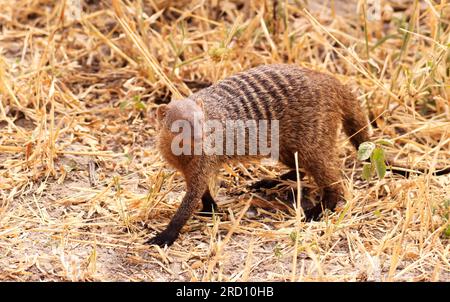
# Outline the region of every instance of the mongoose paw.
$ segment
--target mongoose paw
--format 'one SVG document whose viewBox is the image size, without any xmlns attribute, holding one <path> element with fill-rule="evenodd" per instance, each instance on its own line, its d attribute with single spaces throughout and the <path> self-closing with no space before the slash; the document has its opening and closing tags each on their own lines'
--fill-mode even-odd
<svg viewBox="0 0 450 302">
<path fill-rule="evenodd" d="M 305 220 L 309 222 L 312 221 L 318 221 L 323 212 L 321 204 L 319 204 L 309 209 L 304 209 L 305 219 Z"/>
<path fill-rule="evenodd" d="M 258 181 L 251 185 L 250 184 L 250 189 L 253 190 L 257 191 L 261 189 L 270 189 L 276 187 L 279 183 L 280 185 L 281 181 L 273 179 L 265 179 Z"/>
<path fill-rule="evenodd" d="M 211 195 L 209 190 L 207 190 L 202 197 L 202 209 L 199 214 L 201 216 L 208 217 L 212 217 L 213 213 L 217 213 L 218 209 L 217 203 L 216 203 L 214 199 Z"/>
<path fill-rule="evenodd" d="M 153 245 L 157 245 L 161 247 L 162 247 L 166 246 L 164 245 L 171 246 L 178 236 L 178 234 L 169 233 L 169 232 L 164 231 L 158 234 L 154 237 L 147 241 L 147 243 Z"/>
</svg>

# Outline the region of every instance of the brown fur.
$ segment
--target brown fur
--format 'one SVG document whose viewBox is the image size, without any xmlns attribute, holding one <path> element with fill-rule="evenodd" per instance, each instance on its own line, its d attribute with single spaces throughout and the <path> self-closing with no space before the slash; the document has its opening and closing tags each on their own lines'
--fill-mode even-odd
<svg viewBox="0 0 450 302">
<path fill-rule="evenodd" d="M 279 129 L 280 161 L 291 169 L 295 169 L 294 153 L 298 152 L 299 165 L 313 177 L 318 186 L 324 190 L 322 203 L 304 212 L 308 217 L 314 219 L 319 217 L 323 209 L 333 210 L 343 194 L 339 163 L 336 150 L 337 131 L 342 123 L 345 134 L 350 135 L 352 144 L 357 148 L 360 143 L 369 140 L 367 128 L 368 122 L 355 96 L 333 76 L 296 66 L 279 64 L 260 66 L 234 75 L 198 92 L 183 100 L 175 100 L 166 106 L 160 106 L 157 111 L 157 119 L 160 123 L 158 146 L 161 153 L 168 162 L 183 174 L 186 181 L 187 191 L 178 210 L 166 229 L 149 242 L 160 245 L 171 244 L 177 238 L 182 227 L 192 214 L 201 199 L 205 210 L 212 210 L 216 205 L 208 190 L 208 179 L 213 176 L 224 163 L 231 161 L 246 161 L 250 159 L 259 159 L 260 156 L 248 156 L 184 155 L 176 156 L 172 154 L 170 146 L 175 134 L 170 132 L 170 126 L 175 120 L 182 119 L 193 123 L 193 112 L 198 113 L 202 121 L 213 119 L 222 120 L 279 120 Z M 198 138 L 194 133 L 192 142 Z"/>
</svg>

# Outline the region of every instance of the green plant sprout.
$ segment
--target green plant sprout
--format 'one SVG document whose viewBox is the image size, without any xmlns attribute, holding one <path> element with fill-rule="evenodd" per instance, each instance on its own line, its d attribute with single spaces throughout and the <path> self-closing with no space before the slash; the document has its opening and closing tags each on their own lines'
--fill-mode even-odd
<svg viewBox="0 0 450 302">
<path fill-rule="evenodd" d="M 365 142 L 361 144 L 358 149 L 358 160 L 365 161 L 370 160 L 369 162 L 365 162 L 363 167 L 362 176 L 364 180 L 370 181 L 376 171 L 376 173 L 379 179 L 383 179 L 386 173 L 387 168 L 385 161 L 385 153 L 382 147 L 384 145 L 388 145 L 393 146 L 393 141 L 386 139 L 379 139 L 374 142 Z"/>
</svg>

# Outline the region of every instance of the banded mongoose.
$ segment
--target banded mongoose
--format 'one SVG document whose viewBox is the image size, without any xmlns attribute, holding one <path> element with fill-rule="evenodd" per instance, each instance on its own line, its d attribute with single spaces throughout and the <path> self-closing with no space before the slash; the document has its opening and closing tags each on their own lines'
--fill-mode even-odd
<svg viewBox="0 0 450 302">
<path fill-rule="evenodd" d="M 324 190 L 322 202 L 311 209 L 305 210 L 306 219 L 317 219 L 324 209 L 334 210 L 343 193 L 338 158 L 336 150 L 337 132 L 341 123 L 352 144 L 357 148 L 359 144 L 369 139 L 367 128 L 368 122 L 357 100 L 350 90 L 331 75 L 292 65 L 275 64 L 259 66 L 226 78 L 182 100 L 173 100 L 167 105 L 159 106 L 156 113 L 159 130 L 157 144 L 160 152 L 167 162 L 182 173 L 186 182 L 186 193 L 179 208 L 165 230 L 148 242 L 159 245 L 171 245 L 201 200 L 203 205 L 202 212 L 211 212 L 217 206 L 209 191 L 208 181 L 220 168 L 223 164 L 232 161 L 245 161 L 262 158 L 260 154 L 228 155 L 207 154 L 175 155 L 171 147 L 173 139 L 178 134 L 171 131 L 172 124 L 178 120 L 188 121 L 193 127 L 195 117 L 202 124 L 209 120 L 217 120 L 224 124 L 228 120 L 253 121 L 266 120 L 277 120 L 279 124 L 279 161 L 291 169 L 295 169 L 295 153 L 298 152 L 298 165 L 312 176 L 318 186 Z M 193 130 L 191 143 L 205 140 L 208 133 L 197 133 Z"/>
<path fill-rule="evenodd" d="M 194 143 L 205 142 L 209 134 L 202 128 L 207 121 L 216 120 L 225 125 L 227 121 L 244 121 L 276 120 L 279 124 L 279 161 L 292 170 L 296 168 L 294 155 L 297 151 L 299 166 L 312 176 L 317 185 L 324 190 L 321 202 L 312 208 L 303 210 L 307 219 L 317 219 L 324 209 L 334 210 L 336 205 L 343 197 L 343 192 L 336 143 L 340 124 L 356 149 L 363 142 L 369 140 L 368 121 L 359 103 L 348 87 L 344 86 L 334 76 L 293 65 L 276 64 L 259 66 L 226 78 L 182 100 L 173 100 L 167 105 L 159 106 L 156 113 L 156 119 L 159 125 L 158 148 L 167 162 L 181 172 L 185 178 L 187 190 L 178 209 L 166 229 L 148 242 L 152 244 L 163 245 L 171 245 L 177 238 L 181 229 L 190 217 L 201 200 L 203 205 L 202 212 L 210 212 L 217 207 L 208 187 L 208 180 L 215 175 L 223 164 L 232 161 L 247 161 L 253 159 L 261 159 L 262 154 L 250 155 L 249 146 L 245 145 L 245 155 L 225 154 L 176 155 L 172 149 L 172 142 L 179 133 L 171 131 L 174 121 L 186 121 L 193 129 L 188 141 L 188 149 L 193 150 Z M 288 178 L 296 178 L 292 171 L 286 174 Z M 198 129 L 194 127 L 196 122 L 203 126 Z"/>
</svg>

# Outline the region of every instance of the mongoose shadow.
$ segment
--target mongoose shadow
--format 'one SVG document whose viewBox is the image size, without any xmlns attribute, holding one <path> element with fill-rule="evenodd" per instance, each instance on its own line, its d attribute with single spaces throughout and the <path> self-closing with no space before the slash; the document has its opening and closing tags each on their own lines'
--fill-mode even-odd
<svg viewBox="0 0 450 302">
<path fill-rule="evenodd" d="M 158 148 L 166 161 L 183 174 L 186 182 L 186 193 L 177 211 L 165 230 L 148 241 L 152 244 L 163 245 L 171 245 L 179 235 L 181 229 L 193 213 L 197 205 L 202 202 L 203 206 L 202 213 L 217 210 L 217 206 L 209 191 L 208 180 L 213 177 L 224 163 L 239 161 L 244 162 L 267 157 L 267 155 L 251 154 L 249 143 L 245 141 L 245 154 L 204 154 L 194 155 L 195 143 L 205 142 L 209 134 L 203 127 L 207 120 L 219 121 L 223 126 L 228 121 L 278 121 L 278 161 L 288 167 L 295 170 L 295 153 L 297 153 L 298 163 L 323 191 L 321 202 L 309 209 L 304 210 L 307 220 L 318 219 L 326 208 L 333 211 L 339 201 L 343 199 L 343 194 L 337 148 L 338 129 L 342 125 L 355 149 L 363 142 L 369 140 L 368 121 L 359 103 L 348 87 L 344 86 L 334 76 L 293 65 L 276 64 L 256 67 L 229 77 L 182 100 L 173 100 L 167 105 L 159 106 L 156 114 L 158 125 Z M 174 123 L 181 120 L 188 123 L 194 130 L 189 132 L 189 140 L 184 140 L 181 145 L 186 150 L 190 150 L 190 154 L 174 154 L 172 143 L 181 131 L 172 131 Z M 274 181 L 262 180 L 253 187 L 260 188 L 276 185 Z M 282 179 L 294 179 L 295 172 L 288 172 Z M 194 127 L 197 122 L 202 126 L 200 130 Z M 251 137 L 251 133 L 246 130 L 247 137 Z M 271 127 L 268 132 L 274 131 Z"/>
</svg>

